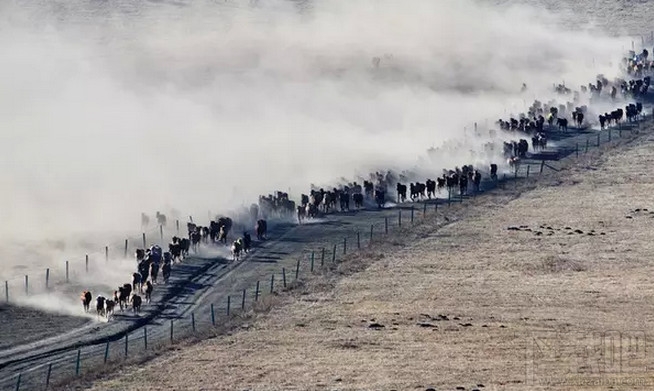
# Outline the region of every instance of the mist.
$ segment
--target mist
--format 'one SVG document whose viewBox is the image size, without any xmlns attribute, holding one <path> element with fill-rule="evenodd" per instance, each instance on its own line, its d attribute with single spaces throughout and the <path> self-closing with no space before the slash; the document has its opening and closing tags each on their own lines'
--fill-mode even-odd
<svg viewBox="0 0 654 391">
<path fill-rule="evenodd" d="M 466 134 L 474 122 L 494 121 L 501 115 L 523 111 L 536 97 L 542 101 L 553 98 L 552 83 L 564 82 L 573 88 L 591 81 L 600 73 L 612 78 L 628 38 L 619 39 L 592 28 L 563 26 L 556 14 L 529 6 L 496 5 L 468 0 L 444 1 L 415 0 L 408 4 L 387 0 L 297 2 L 293 1 L 164 3 L 135 4 L 120 3 L 0 4 L 0 114 L 2 141 L 0 145 L 2 246 L 0 250 L 1 277 L 14 277 L 20 270 L 55 262 L 60 266 L 65 255 L 82 253 L 139 232 L 141 213 L 180 211 L 181 216 L 194 215 L 202 223 L 208 211 L 221 214 L 256 201 L 259 195 L 282 189 L 296 199 L 313 184 L 326 184 L 377 170 L 415 168 L 440 174 L 441 169 L 468 163 L 470 149 L 480 149 L 484 141 Z M 436 159 L 424 160 L 430 146 L 440 151 Z M 520 94 L 522 83 L 528 84 L 528 92 Z"/>
</svg>

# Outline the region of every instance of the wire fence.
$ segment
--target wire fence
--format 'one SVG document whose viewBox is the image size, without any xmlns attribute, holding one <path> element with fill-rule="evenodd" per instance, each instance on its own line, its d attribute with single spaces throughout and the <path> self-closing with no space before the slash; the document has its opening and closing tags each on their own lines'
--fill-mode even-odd
<svg viewBox="0 0 654 391">
<path fill-rule="evenodd" d="M 17 364 L 19 374 L 0 381 L 3 390 L 34 390 L 45 389 L 88 373 L 96 372 L 131 358 L 154 352 L 180 343 L 189 338 L 209 335 L 226 326 L 232 320 L 249 316 L 253 310 L 265 305 L 271 296 L 290 289 L 314 275 L 331 269 L 351 253 L 373 247 L 394 232 L 413 225 L 421 219 L 428 218 L 434 219 L 438 227 L 439 217 L 453 204 L 460 203 L 477 195 L 475 191 L 463 196 L 449 191 L 447 198 L 439 198 L 415 204 L 398 205 L 395 209 L 387 210 L 371 224 L 363 226 L 361 223 L 323 240 L 322 244 L 313 244 L 294 256 L 283 259 L 266 269 L 262 267 L 255 279 L 245 280 L 237 279 L 231 287 L 231 293 L 221 297 L 219 301 L 208 303 L 200 301 L 181 313 L 168 316 L 163 314 L 144 326 L 112 337 L 107 337 L 104 342 L 64 350 L 49 357 L 49 361 L 36 364 L 29 361 Z M 581 134 L 559 141 L 557 158 L 563 156 L 581 157 L 596 148 L 637 132 L 641 124 L 633 123 L 597 131 L 593 134 Z M 521 179 L 540 176 L 546 170 L 559 170 L 548 160 L 528 160 L 510 173 L 504 173 L 495 181 L 486 176 L 480 188 L 481 193 L 500 187 L 517 186 Z M 21 286 L 5 283 L 6 299 L 21 292 L 28 296 L 39 280 L 26 276 Z M 48 274 L 41 278 L 40 284 L 48 285 Z M 105 262 L 111 260 L 111 255 L 105 251 Z M 70 281 L 70 276 L 66 268 L 65 281 Z M 160 229 L 160 240 L 164 239 Z M 64 279 L 60 273 L 56 278 Z"/>
</svg>

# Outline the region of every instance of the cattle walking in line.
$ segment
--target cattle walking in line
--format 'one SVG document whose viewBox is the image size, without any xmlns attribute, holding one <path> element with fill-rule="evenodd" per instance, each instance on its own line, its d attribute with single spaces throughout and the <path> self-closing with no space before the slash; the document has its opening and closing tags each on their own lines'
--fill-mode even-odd
<svg viewBox="0 0 654 391">
<path fill-rule="evenodd" d="M 98 317 L 105 316 L 106 312 L 105 305 L 106 298 L 103 296 L 99 295 L 96 299 L 96 309 L 97 315 Z"/>
<path fill-rule="evenodd" d="M 239 240 L 234 241 L 232 244 L 231 250 L 233 258 L 233 261 L 237 261 L 239 260 L 242 248 L 242 245 L 239 238 Z"/>
<path fill-rule="evenodd" d="M 141 289 L 143 281 L 142 275 L 138 272 L 134 272 L 132 275 L 132 291 L 136 291 Z"/>
<path fill-rule="evenodd" d="M 134 313 L 139 314 L 140 314 L 141 307 L 142 303 L 142 299 L 140 295 L 135 294 L 131 297 L 130 301 L 132 305 L 133 311 Z"/>
<path fill-rule="evenodd" d="M 363 207 L 363 203 L 364 199 L 363 194 L 359 193 L 356 193 L 352 195 L 354 204 L 356 209 L 359 209 Z"/>
<path fill-rule="evenodd" d="M 256 222 L 255 227 L 255 231 L 257 235 L 257 239 L 260 240 L 265 240 L 267 235 L 267 224 L 266 220 L 262 219 L 261 219 Z"/>
<path fill-rule="evenodd" d="M 162 268 L 162 273 L 163 279 L 165 284 L 167 284 L 169 280 L 171 272 L 171 264 L 169 263 L 164 263 L 163 267 Z"/>
<path fill-rule="evenodd" d="M 398 203 L 402 203 L 406 202 L 407 194 L 407 186 L 398 182 L 396 186 L 396 190 L 398 195 Z"/>
<path fill-rule="evenodd" d="M 89 312 L 90 304 L 92 300 L 92 296 L 91 292 L 87 291 L 83 291 L 81 297 L 81 299 L 83 306 L 84 311 L 87 313 Z"/>
<path fill-rule="evenodd" d="M 105 302 L 105 314 L 107 318 L 108 320 L 110 316 L 114 315 L 115 301 L 107 299 Z"/>
<path fill-rule="evenodd" d="M 250 250 L 251 249 L 252 241 L 250 234 L 247 232 L 243 232 L 243 238 L 242 236 L 243 241 L 242 242 L 243 246 L 242 251 L 247 254 Z"/>
<path fill-rule="evenodd" d="M 151 297 L 153 290 L 153 286 L 151 282 L 149 281 L 148 280 L 145 284 L 143 291 L 144 291 L 146 303 L 151 303 Z"/>
</svg>

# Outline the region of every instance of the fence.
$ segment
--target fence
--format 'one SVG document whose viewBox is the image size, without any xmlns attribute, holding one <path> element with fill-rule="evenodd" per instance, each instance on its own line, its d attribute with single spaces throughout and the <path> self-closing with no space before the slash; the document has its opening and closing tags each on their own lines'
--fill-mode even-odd
<svg viewBox="0 0 654 391">
<path fill-rule="evenodd" d="M 267 300 L 270 295 L 292 288 L 298 281 L 331 268 L 349 254 L 365 248 L 371 248 L 392 232 L 414 224 L 420 219 L 431 216 L 438 222 L 439 211 L 447 210 L 453 203 L 462 203 L 466 198 L 447 193 L 449 197 L 384 211 L 369 225 L 370 220 L 363 220 L 355 224 L 356 228 L 327 239 L 318 245 L 305 249 L 299 257 L 293 257 L 273 266 L 277 270 L 268 274 L 262 269 L 255 280 L 237 282 L 239 286 L 221 298 L 220 302 L 202 303 L 172 319 L 148 325 L 112 338 L 100 343 L 52 355 L 49 362 L 34 366 L 25 365 L 19 374 L 0 381 L 2 389 L 46 389 L 55 383 L 81 375 L 101 366 L 119 362 L 128 358 L 167 346 L 173 345 L 190 336 L 202 336 L 226 324 L 231 319 L 248 313 Z M 624 137 L 626 132 L 631 134 L 639 124 L 634 124 L 627 128 L 615 128 L 603 130 L 591 135 L 578 135 L 559 142 L 561 155 L 577 157 L 582 156 L 590 150 Z M 501 179 L 493 182 L 487 178 L 482 184 L 482 192 L 498 187 L 517 186 L 517 179 L 541 175 L 546 168 L 557 170 L 544 160 L 527 162 L 511 173 L 503 173 Z M 24 290 L 29 295 L 31 279 L 25 275 Z M 9 295 L 8 282 L 5 282 L 5 293 Z"/>
</svg>

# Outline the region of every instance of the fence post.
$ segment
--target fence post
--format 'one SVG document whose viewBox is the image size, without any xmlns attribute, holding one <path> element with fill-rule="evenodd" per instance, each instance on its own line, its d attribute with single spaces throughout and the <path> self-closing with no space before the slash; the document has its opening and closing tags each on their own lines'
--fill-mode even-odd
<svg viewBox="0 0 654 391">
<path fill-rule="evenodd" d="M 160 230 L 160 237 L 161 243 L 163 246 L 163 225 L 160 224 L 159 226 Z"/>
<path fill-rule="evenodd" d="M 127 258 L 128 252 L 128 239 L 125 239 L 124 256 L 124 258 Z"/>
<path fill-rule="evenodd" d="M 228 295 L 227 302 L 227 308 L 226 313 L 228 317 L 230 314 L 231 300 L 231 296 Z"/>
<path fill-rule="evenodd" d="M 620 126 L 619 131 L 619 137 L 622 138 L 622 130 Z"/>
<path fill-rule="evenodd" d="M 578 143 L 576 143 L 575 148 L 576 157 L 578 158 L 579 154 L 579 150 Z"/>
<path fill-rule="evenodd" d="M 589 138 L 587 138 L 586 142 L 586 146 L 585 153 L 588 153 L 589 145 Z"/>
<path fill-rule="evenodd" d="M 46 272 L 45 285 L 47 291 L 49 288 L 49 283 L 50 269 L 48 268 L 47 267 Z"/>
<path fill-rule="evenodd" d="M 542 174 L 544 169 L 545 162 L 543 159 L 540 166 L 540 172 L 538 173 Z"/>
<path fill-rule="evenodd" d="M 110 344 L 108 341 L 106 344 L 104 358 L 104 363 L 106 364 L 108 360 Z"/>
<path fill-rule="evenodd" d="M 286 277 L 285 268 L 282 268 L 283 285 L 284 288 L 286 288 Z"/>
<path fill-rule="evenodd" d="M 171 318 L 170 323 L 170 339 L 171 345 L 173 342 L 174 331 L 173 321 Z"/>
<path fill-rule="evenodd" d="M 129 341 L 128 337 L 128 333 L 126 331 L 125 338 L 125 357 L 127 357 L 128 353 L 128 345 Z"/>
<path fill-rule="evenodd" d="M 9 294 L 8 281 L 5 281 L 5 301 L 8 302 L 9 302 Z"/>
<path fill-rule="evenodd" d="M 299 258 L 297 261 L 296 268 L 295 276 L 295 280 L 297 280 L 299 276 L 300 262 Z"/>
<path fill-rule="evenodd" d="M 146 235 L 144 231 L 142 234 L 143 249 L 144 248 L 145 250 L 146 246 Z"/>
<path fill-rule="evenodd" d="M 211 320 L 213 326 L 215 326 L 215 314 L 214 305 L 213 302 L 210 306 Z"/>
<path fill-rule="evenodd" d="M 526 176 L 528 179 L 530 171 L 530 166 L 532 165 L 527 165 L 527 169 Z"/>
<path fill-rule="evenodd" d="M 65 265 L 66 283 L 70 282 L 69 281 L 69 261 L 66 261 Z"/>
<path fill-rule="evenodd" d="M 19 373 L 17 380 L 16 387 L 16 391 L 19 391 L 20 387 L 21 380 L 22 374 L 23 373 Z"/>
<path fill-rule="evenodd" d="M 192 330 L 194 333 L 196 329 L 195 328 L 195 319 L 194 314 L 192 311 L 191 316 Z"/>
<path fill-rule="evenodd" d="M 272 294 L 274 289 L 274 273 L 271 277 L 270 289 L 270 293 Z"/>
<path fill-rule="evenodd" d="M 108 262 L 109 258 L 109 247 L 107 246 L 105 246 L 105 261 Z"/>
<path fill-rule="evenodd" d="M 385 234 L 388 234 L 388 217 L 385 217 Z"/>
<path fill-rule="evenodd" d="M 246 293 L 246 289 L 243 289 L 243 292 L 241 306 L 241 310 L 243 310 L 245 309 Z"/>
<path fill-rule="evenodd" d="M 48 369 L 46 377 L 46 388 L 47 390 L 49 386 L 52 369 L 52 364 L 51 362 L 48 366 Z"/>
<path fill-rule="evenodd" d="M 179 233 L 179 220 L 176 220 L 176 231 L 178 235 Z"/>
<path fill-rule="evenodd" d="M 255 302 L 258 301 L 259 293 L 260 281 L 257 281 L 256 285 L 255 296 Z"/>
<path fill-rule="evenodd" d="M 611 129 L 608 129 L 608 142 L 611 142 L 612 137 L 611 136 Z"/>
<path fill-rule="evenodd" d="M 373 237 L 373 232 L 374 226 L 375 225 L 371 224 L 370 229 L 370 236 L 369 245 L 373 244 L 372 243 Z"/>
<path fill-rule="evenodd" d="M 347 238 L 344 238 L 343 241 L 343 255 L 346 255 L 347 251 Z"/>
<path fill-rule="evenodd" d="M 81 351 L 81 349 L 78 349 L 77 353 L 76 364 L 76 368 L 75 372 L 76 376 L 79 376 L 80 372 Z"/>
<path fill-rule="evenodd" d="M 148 349 L 147 344 L 148 346 L 147 333 L 147 327 L 144 327 L 144 349 L 146 350 Z"/>
<path fill-rule="evenodd" d="M 426 201 L 423 205 L 423 217 L 427 216 L 426 215 L 427 208 L 427 204 Z"/>
<path fill-rule="evenodd" d="M 27 279 L 29 279 L 28 275 L 25 275 L 25 294 L 28 295 L 29 293 L 29 288 L 28 290 L 29 284 L 29 280 Z"/>
<path fill-rule="evenodd" d="M 400 210 L 402 209 L 398 210 L 398 227 L 401 227 L 402 223 L 402 210 Z"/>
<path fill-rule="evenodd" d="M 316 252 L 312 251 L 311 256 L 310 267 L 310 271 L 313 272 L 314 270 L 314 265 L 315 253 Z"/>
<path fill-rule="evenodd" d="M 332 257 L 332 262 L 335 262 L 336 258 L 336 251 L 337 247 L 335 243 L 333 246 Z"/>
<path fill-rule="evenodd" d="M 85 256 L 85 269 L 86 273 L 88 273 L 89 265 L 89 258 L 87 253 Z"/>
<path fill-rule="evenodd" d="M 357 249 L 360 249 L 361 247 L 360 237 L 360 233 L 361 232 L 357 231 Z"/>
<path fill-rule="evenodd" d="M 599 132 L 597 135 L 597 145 L 599 148 L 600 144 L 600 138 L 601 134 Z"/>
<path fill-rule="evenodd" d="M 322 250 L 321 261 L 321 267 L 325 266 L 324 265 L 325 255 L 326 250 L 323 246 Z"/>
</svg>

